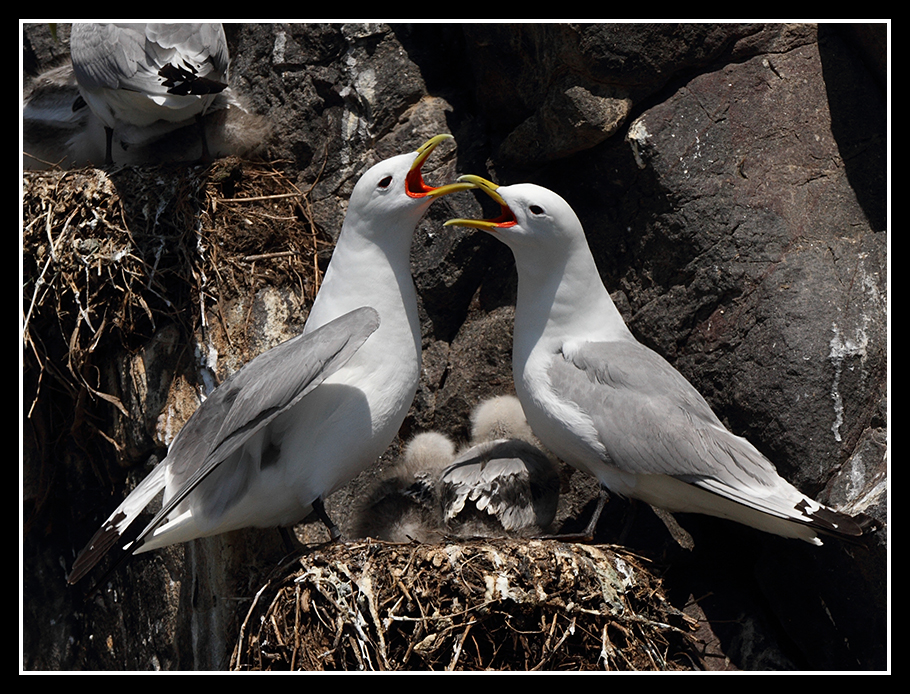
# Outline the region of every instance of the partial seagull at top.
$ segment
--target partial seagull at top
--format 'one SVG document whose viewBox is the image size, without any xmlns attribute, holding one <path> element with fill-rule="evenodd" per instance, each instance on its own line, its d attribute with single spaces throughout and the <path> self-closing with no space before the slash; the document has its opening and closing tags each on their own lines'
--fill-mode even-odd
<svg viewBox="0 0 910 694">
<path fill-rule="evenodd" d="M 596 477 L 604 488 L 670 511 L 700 513 L 730 519 L 770 533 L 821 545 L 820 533 L 854 540 L 875 527 L 875 520 L 863 514 L 851 516 L 829 508 L 804 495 L 777 473 L 772 463 L 747 440 L 728 431 L 695 388 L 665 360 L 633 337 L 602 283 L 580 222 L 567 201 L 548 189 L 532 184 L 499 186 L 478 176 L 462 176 L 459 181 L 472 183 L 500 205 L 501 215 L 491 220 L 455 219 L 445 223 L 485 230 L 512 249 L 519 276 L 513 343 L 513 373 L 516 391 L 533 432 L 550 451 L 569 464 Z"/>
<path fill-rule="evenodd" d="M 67 62 L 43 72 L 28 84 L 23 93 L 22 128 L 23 168 L 27 170 L 66 169 L 104 165 L 106 157 L 106 134 L 104 124 L 91 110 L 79 92 L 71 62 Z M 270 121 L 245 107 L 243 96 L 229 87 L 216 95 L 201 122 L 211 157 L 217 158 L 231 155 L 247 158 L 254 156 L 265 147 L 270 136 Z M 197 151 L 199 146 L 199 129 L 195 121 L 183 126 L 165 121 L 160 121 L 152 126 L 131 128 L 126 135 L 131 139 L 128 148 L 117 147 L 117 165 L 148 165 L 166 163 L 185 162 L 190 158 L 187 153 Z"/>
<path fill-rule="evenodd" d="M 222 24 L 90 24 L 74 23 L 70 37 L 72 65 L 81 94 L 90 109 L 102 121 L 106 135 L 105 164 L 113 163 L 113 137 L 115 133 L 124 148 L 159 137 L 163 134 L 201 119 L 212 105 L 217 95 L 227 89 L 229 74 L 229 52 Z M 211 159 L 208 144 L 200 121 L 203 160 Z"/>
</svg>

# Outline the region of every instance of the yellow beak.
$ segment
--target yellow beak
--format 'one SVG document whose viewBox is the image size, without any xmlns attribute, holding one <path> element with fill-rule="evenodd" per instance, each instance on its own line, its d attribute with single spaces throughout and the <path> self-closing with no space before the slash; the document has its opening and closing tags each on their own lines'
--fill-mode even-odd
<svg viewBox="0 0 910 694">
<path fill-rule="evenodd" d="M 437 198 L 454 192 L 471 189 L 475 186 L 468 183 L 455 183 L 437 187 L 428 186 L 422 179 L 421 168 L 435 148 L 442 142 L 453 137 L 449 134 L 440 134 L 432 138 L 417 149 L 417 156 L 407 175 L 406 190 L 411 197 L 424 197 Z"/>
<path fill-rule="evenodd" d="M 498 218 L 487 220 L 480 220 L 459 218 L 446 221 L 443 226 L 463 226 L 480 229 L 486 231 L 494 231 L 500 227 L 515 224 L 515 218 L 502 196 L 497 191 L 498 185 L 477 175 L 463 175 L 458 178 L 458 183 L 453 185 L 466 185 L 471 188 L 476 188 L 482 190 L 501 206 L 502 213 Z"/>
</svg>

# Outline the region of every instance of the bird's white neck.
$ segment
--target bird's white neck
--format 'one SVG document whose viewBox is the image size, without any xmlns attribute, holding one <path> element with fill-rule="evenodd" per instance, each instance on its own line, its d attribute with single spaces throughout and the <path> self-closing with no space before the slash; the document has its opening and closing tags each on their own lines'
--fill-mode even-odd
<svg viewBox="0 0 910 694">
<path fill-rule="evenodd" d="M 566 253 L 555 257 L 516 257 L 519 276 L 519 287 L 516 307 L 513 361 L 519 364 L 526 362 L 533 350 L 546 350 L 549 354 L 558 351 L 565 342 L 577 340 L 592 341 L 611 341 L 631 338 L 631 334 L 603 284 L 592 255 L 586 243 L 578 243 Z"/>
<path fill-rule="evenodd" d="M 307 322 L 306 331 L 311 331 L 347 312 L 363 306 L 373 306 L 380 314 L 380 331 L 386 332 L 391 328 L 400 334 L 403 330 L 417 335 L 419 345 L 419 324 L 417 312 L 416 293 L 410 273 L 410 243 L 412 232 L 386 234 L 381 245 L 349 228 L 347 222 L 342 231 Z"/>
<path fill-rule="evenodd" d="M 305 328 L 305 332 L 309 332 L 341 315 L 362 306 L 371 306 L 379 313 L 380 325 L 347 364 L 346 370 L 364 390 L 371 416 L 375 441 L 389 441 L 398 430 L 414 397 L 420 374 L 421 354 L 421 339 L 416 292 L 411 276 L 409 258 L 412 227 L 391 243 L 385 237 L 381 246 L 365 236 L 343 229 Z M 381 455 L 381 449 L 370 454 Z"/>
</svg>

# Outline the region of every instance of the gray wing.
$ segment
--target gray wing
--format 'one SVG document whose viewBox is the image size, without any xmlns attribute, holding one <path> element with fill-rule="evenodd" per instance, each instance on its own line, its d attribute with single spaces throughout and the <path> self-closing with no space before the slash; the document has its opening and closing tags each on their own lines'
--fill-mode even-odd
<svg viewBox="0 0 910 694">
<path fill-rule="evenodd" d="M 710 480 L 735 488 L 775 486 L 780 479 L 771 463 L 750 442 L 727 431 L 705 400 L 683 376 L 659 355 L 637 342 L 619 341 L 607 343 L 586 343 L 569 360 L 558 354 L 549 368 L 552 385 L 563 398 L 574 403 L 589 415 L 614 465 L 622 470 L 638 474 L 665 474 L 694 483 Z"/>
<path fill-rule="evenodd" d="M 616 468 L 636 474 L 667 475 L 767 515 L 842 537 L 858 537 L 878 526 L 875 520 L 861 513 L 853 517 L 815 503 L 777 474 L 773 464 L 747 440 L 728 432 L 696 389 L 663 358 L 637 342 L 586 343 L 569 358 L 557 355 L 550 368 L 551 383 L 563 398 L 573 402 L 590 416 L 600 439 Z M 718 515 L 791 537 L 778 526 L 729 508 Z M 720 511 L 720 507 L 710 503 L 702 512 Z"/>
<path fill-rule="evenodd" d="M 169 93 L 181 95 L 192 94 L 198 95 L 219 93 L 227 87 L 229 64 L 229 55 L 222 24 L 149 24 L 146 29 L 147 50 L 156 53 L 157 75 L 168 79 L 163 83 Z"/>
<path fill-rule="evenodd" d="M 145 63 L 145 48 L 144 25 L 88 24 L 73 24 L 71 36 L 71 53 L 74 72 L 81 85 L 89 89 L 102 88 L 140 88 L 133 82 L 139 66 Z M 142 91 L 146 91 L 144 81 Z"/>
<path fill-rule="evenodd" d="M 148 24 L 146 30 L 146 39 L 166 49 L 176 49 L 199 64 L 209 64 L 209 69 L 221 74 L 226 74 L 229 66 L 229 53 L 222 24 L 209 23 L 193 24 Z"/>
<path fill-rule="evenodd" d="M 192 490 L 223 461 L 277 416 L 293 406 L 330 376 L 345 365 L 379 325 L 379 314 L 371 307 L 362 307 L 342 316 L 314 331 L 294 338 L 264 353 L 233 374 L 206 399 L 184 426 L 170 447 L 167 458 L 159 464 L 111 515 L 76 558 L 68 582 L 75 583 L 90 571 L 111 548 L 118 544 L 121 550 L 131 541 L 128 532 L 137 536 L 122 557 L 129 555 Z M 164 486 L 166 469 L 175 475 L 179 489 L 140 533 L 130 527 L 146 506 Z"/>
<path fill-rule="evenodd" d="M 379 314 L 372 307 L 360 307 L 309 333 L 302 334 L 264 353 L 236 372 L 212 393 L 185 425 L 171 446 L 166 461 L 179 489 L 136 539 L 137 545 L 206 477 L 251 437 L 297 403 L 326 379 L 345 365 L 379 325 Z"/>
</svg>

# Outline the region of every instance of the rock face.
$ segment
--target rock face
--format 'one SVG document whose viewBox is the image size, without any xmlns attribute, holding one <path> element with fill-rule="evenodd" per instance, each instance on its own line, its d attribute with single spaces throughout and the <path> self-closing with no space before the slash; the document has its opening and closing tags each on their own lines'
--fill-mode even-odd
<svg viewBox="0 0 910 694">
<path fill-rule="evenodd" d="M 699 389 L 730 429 L 754 442 L 798 488 L 830 505 L 887 519 L 887 295 L 885 25 L 352 25 L 230 24 L 225 27 L 232 54 L 232 86 L 252 112 L 269 120 L 268 160 L 306 196 L 288 226 L 312 228 L 323 270 L 356 178 L 372 161 L 411 149 L 436 133 L 452 132 L 456 143 L 432 158 L 424 176 L 436 185 L 473 172 L 504 184 L 527 181 L 552 188 L 572 204 L 585 228 L 602 276 L 635 336 L 667 358 Z M 25 489 L 24 669 L 220 668 L 228 662 L 237 614 L 232 598 L 256 592 L 250 557 L 265 558 L 268 533 L 241 533 L 162 552 L 114 575 L 114 588 L 83 604 L 63 583 L 74 555 L 126 491 L 126 469 L 134 482 L 166 448 L 169 430 L 190 415 L 202 375 L 191 355 L 196 345 L 209 345 L 211 377 L 217 382 L 260 351 L 299 331 L 312 298 L 297 269 L 260 279 L 216 305 L 203 291 L 178 306 L 196 321 L 152 320 L 145 333 L 86 348 L 85 385 L 69 394 L 80 416 L 67 418 L 58 400 L 46 405 L 33 362 L 26 363 L 23 409 Z M 701 620 L 707 667 L 746 669 L 885 669 L 887 528 L 866 548 L 829 542 L 818 550 L 705 517 L 678 517 L 688 550 L 644 507 L 621 540 L 665 568 L 664 584 L 673 603 Z M 424 378 L 400 438 L 431 428 L 465 440 L 467 415 L 480 399 L 512 391 L 510 361 L 515 275 L 509 250 L 481 233 L 441 227 L 446 218 L 481 215 L 484 201 L 465 193 L 436 202 L 414 236 L 413 261 L 424 339 Z M 61 44 L 50 41 L 47 25 L 25 25 L 23 42 L 26 83 L 64 58 L 68 27 L 58 27 Z M 564 487 L 576 489 L 557 517 L 568 531 L 583 524 L 592 489 L 581 473 L 565 472 Z M 329 499 L 326 508 L 343 530 L 356 500 L 385 462 Z M 601 521 L 597 541 L 618 541 L 629 507 L 614 498 Z M 24 315 L 46 257 L 25 257 Z M 253 244 L 262 256 L 288 251 L 287 236 L 260 237 Z M 67 344 L 48 358 L 65 368 Z M 322 538 L 318 524 L 302 528 L 303 537 Z M 129 385 L 141 371 L 150 393 Z M 201 339 L 199 325 L 210 326 L 211 338 Z M 224 276 L 239 266 L 216 264 Z M 115 403 L 96 394 L 120 393 Z"/>
</svg>

